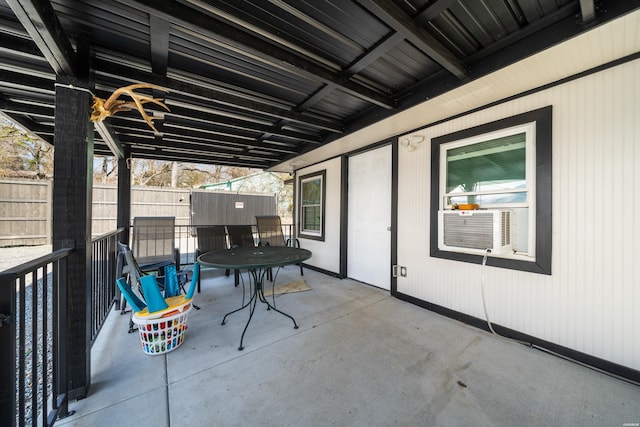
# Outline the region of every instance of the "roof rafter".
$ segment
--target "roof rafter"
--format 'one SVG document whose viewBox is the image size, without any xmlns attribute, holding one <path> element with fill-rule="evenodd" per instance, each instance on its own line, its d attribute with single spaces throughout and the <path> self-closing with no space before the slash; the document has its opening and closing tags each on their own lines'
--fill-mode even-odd
<svg viewBox="0 0 640 427">
<path fill-rule="evenodd" d="M 458 0 L 439 0 L 429 4 L 426 6 L 414 16 L 414 22 L 417 24 L 422 26 L 433 19 L 439 15 L 454 4 Z"/>
<path fill-rule="evenodd" d="M 28 131 L 34 132 L 33 129 L 37 129 L 42 130 L 42 126 L 37 123 L 29 118 L 28 118 L 23 115 L 15 114 L 12 113 L 14 103 L 13 103 L 0 95 L 0 109 L 5 116 L 13 122 L 24 128 L 30 130 Z M 44 134 L 37 134 L 37 136 L 46 142 L 52 145 L 52 138 L 48 135 Z"/>
<path fill-rule="evenodd" d="M 401 33 L 408 40 L 421 50 L 431 57 L 437 63 L 460 79 L 465 79 L 467 75 L 464 64 L 431 35 L 413 21 L 414 20 L 390 0 L 357 0 L 361 5 L 366 8 L 395 31 Z"/>
<path fill-rule="evenodd" d="M 290 72 L 308 77 L 318 82 L 335 85 L 345 92 L 379 106 L 390 109 L 394 108 L 391 99 L 386 95 L 350 80 L 343 76 L 291 52 L 272 43 L 267 42 L 260 38 L 239 30 L 235 27 L 218 20 L 212 26 L 212 17 L 197 12 L 192 8 L 171 0 L 131 0 L 130 3 L 151 14 L 189 28 L 196 29 L 202 35 L 211 37 L 237 47 L 266 62 L 271 66 L 279 67 Z"/>
<path fill-rule="evenodd" d="M 258 102 L 249 98 L 231 94 L 225 91 L 208 88 L 202 85 L 197 86 L 193 84 L 176 79 L 156 75 L 151 83 L 163 86 L 170 90 L 193 96 L 208 98 L 218 103 L 257 112 L 274 118 L 281 119 L 332 132 L 340 133 L 344 130 L 342 124 L 309 116 L 289 110 Z M 96 60 L 96 68 L 103 72 L 127 77 L 133 80 L 144 81 L 149 77 L 147 73 L 102 60 Z"/>
<path fill-rule="evenodd" d="M 582 23 L 589 23 L 595 19 L 595 9 L 594 0 L 580 0 L 580 6 L 582 21 Z"/>
<path fill-rule="evenodd" d="M 239 129 L 246 131 L 274 135 L 280 138 L 293 140 L 302 143 L 317 144 L 321 144 L 321 138 L 299 132 L 283 129 L 277 126 L 268 125 L 231 118 L 209 113 L 201 113 L 196 119 L 201 121 L 198 128 L 208 131 L 219 132 L 222 126 L 228 132 Z M 191 110 L 180 107 L 172 109 L 174 114 L 167 116 L 166 122 L 179 125 L 189 128 L 190 121 L 194 118 Z"/>
<path fill-rule="evenodd" d="M 166 76 L 168 65 L 169 39 L 169 22 L 154 15 L 150 15 L 150 41 L 151 57 L 152 73 L 162 76 Z"/>
<path fill-rule="evenodd" d="M 76 68 L 76 55 L 71 44 L 64 31 L 50 2 L 45 0 L 7 0 L 7 2 L 32 39 L 36 44 L 51 66 L 56 74 L 74 76 Z"/>
</svg>

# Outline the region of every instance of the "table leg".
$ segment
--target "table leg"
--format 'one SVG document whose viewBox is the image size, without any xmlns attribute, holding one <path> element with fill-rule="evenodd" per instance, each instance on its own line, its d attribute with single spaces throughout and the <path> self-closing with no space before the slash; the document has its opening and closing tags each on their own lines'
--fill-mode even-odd
<svg viewBox="0 0 640 427">
<path fill-rule="evenodd" d="M 264 295 L 262 286 L 261 285 L 258 291 L 258 297 L 262 303 L 266 304 L 268 310 L 271 309 L 291 319 L 294 324 L 294 329 L 298 329 L 298 326 L 294 318 L 290 315 L 276 308 L 275 305 L 271 305 Z"/>
<path fill-rule="evenodd" d="M 225 325 L 227 317 L 232 314 L 242 310 L 251 304 L 251 303 L 257 295 L 255 291 L 249 291 L 252 292 L 251 297 L 248 302 L 244 305 L 244 288 L 243 290 L 243 305 L 239 308 L 230 312 L 227 313 L 223 318 L 221 325 Z"/>
<path fill-rule="evenodd" d="M 259 269 L 257 270 L 249 270 L 248 274 L 249 276 L 251 291 L 251 297 L 249 301 L 241 307 L 226 314 L 223 319 L 222 325 L 225 325 L 227 316 L 228 316 L 245 308 L 250 306 L 250 313 L 249 318 L 244 328 L 238 349 L 239 351 L 243 350 L 243 340 L 254 313 L 258 300 L 267 305 L 267 310 L 271 309 L 291 319 L 294 324 L 294 329 L 298 329 L 298 326 L 295 320 L 292 316 L 277 309 L 267 301 L 264 295 L 263 288 L 264 279 L 267 271 L 266 269 Z"/>
</svg>

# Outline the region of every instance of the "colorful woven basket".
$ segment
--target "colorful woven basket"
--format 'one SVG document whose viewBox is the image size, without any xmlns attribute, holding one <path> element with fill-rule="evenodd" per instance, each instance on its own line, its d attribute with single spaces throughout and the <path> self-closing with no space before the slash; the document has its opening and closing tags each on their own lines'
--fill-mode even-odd
<svg viewBox="0 0 640 427">
<path fill-rule="evenodd" d="M 192 309 L 190 304 L 185 310 L 165 317 L 156 318 L 140 317 L 135 314 L 133 316 L 133 322 L 138 325 L 138 329 L 143 351 L 147 354 L 153 355 L 164 354 L 176 349 L 184 342 L 185 334 L 187 327 L 187 320 L 188 312 Z"/>
</svg>

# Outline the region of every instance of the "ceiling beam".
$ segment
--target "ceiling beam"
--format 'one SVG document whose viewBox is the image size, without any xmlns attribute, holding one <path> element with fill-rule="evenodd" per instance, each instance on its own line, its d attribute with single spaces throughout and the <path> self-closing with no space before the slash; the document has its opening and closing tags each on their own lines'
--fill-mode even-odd
<svg viewBox="0 0 640 427">
<path fill-rule="evenodd" d="M 263 133 L 252 130 L 250 134 L 246 129 L 234 128 L 226 123 L 216 127 L 206 116 L 204 121 L 195 122 L 183 114 L 184 111 L 179 111 L 177 115 L 166 116 L 163 132 L 164 138 L 168 139 L 180 137 L 194 144 L 205 146 L 213 141 L 217 141 L 233 149 L 243 148 L 247 146 L 260 147 L 279 152 L 292 153 L 296 151 L 295 147 L 301 144 L 308 144 L 317 146 L 318 142 L 314 141 L 307 141 L 295 138 L 286 139 L 280 135 L 276 135 L 272 138 L 265 138 Z M 131 135 L 138 136 L 143 135 L 137 125 L 145 122 L 135 121 L 120 115 L 110 119 L 120 130 L 120 138 L 123 142 L 128 143 Z M 241 129 L 245 132 L 237 132 Z"/>
<path fill-rule="evenodd" d="M 188 116 L 184 114 L 169 115 L 165 120 L 167 125 L 176 125 L 176 127 L 195 128 L 205 132 L 230 133 L 238 134 L 238 130 L 266 135 L 272 135 L 285 140 L 294 141 L 297 143 L 321 144 L 321 138 L 315 135 L 305 134 L 304 133 L 281 129 L 277 126 L 272 126 L 253 123 L 238 119 L 234 119 L 213 114 L 208 114 L 198 118 L 204 120 L 196 125 L 192 122 L 192 115 Z"/>
<path fill-rule="evenodd" d="M 11 51 L 13 55 L 20 56 L 37 57 L 42 58 L 42 53 L 38 46 L 29 39 L 18 37 L 4 33 L 0 33 L 0 46 L 7 51 Z"/>
<path fill-rule="evenodd" d="M 392 100 L 386 95 L 351 80 L 318 64 L 277 45 L 232 26 L 178 2 L 171 0 L 129 0 L 132 5 L 150 14 L 197 31 L 201 36 L 211 38 L 241 49 L 251 56 L 282 70 L 306 77 L 325 84 L 334 84 L 347 93 L 371 103 L 389 109 L 393 108 Z"/>
<path fill-rule="evenodd" d="M 169 46 L 169 32 L 170 26 L 168 21 L 153 15 L 149 15 L 150 46 L 151 66 L 153 75 L 162 78 L 166 78 L 168 66 Z M 156 140 L 162 140 L 164 130 L 163 128 L 164 120 L 156 120 L 155 126 L 157 130 L 155 136 Z M 153 87 L 152 92 L 152 96 L 157 99 L 164 99 L 165 95 L 164 91 Z"/>
<path fill-rule="evenodd" d="M 168 151 L 178 151 L 182 153 L 200 154 L 204 156 L 215 157 L 229 157 L 242 158 L 248 161 L 267 163 L 278 161 L 283 154 L 287 155 L 295 153 L 295 151 L 274 152 L 257 146 L 254 150 L 260 150 L 261 154 L 252 154 L 251 150 L 237 149 L 233 149 L 215 142 L 215 141 L 205 146 L 194 146 L 189 143 L 179 142 L 171 138 L 164 138 L 159 142 L 153 139 L 146 139 L 133 136 L 127 136 L 127 143 L 142 148 L 146 147 L 150 150 L 155 148 L 159 148 Z"/>
<path fill-rule="evenodd" d="M 0 69 L 0 82 L 17 88 L 21 91 L 29 92 L 31 94 L 34 92 L 46 94 L 52 96 L 52 102 L 55 95 L 54 81 L 50 79 L 27 74 L 19 73 L 12 71 Z"/>
<path fill-rule="evenodd" d="M 162 76 L 166 76 L 168 64 L 169 40 L 169 22 L 154 15 L 150 15 L 150 43 L 151 57 L 152 73 Z"/>
<path fill-rule="evenodd" d="M 591 22 L 595 19 L 595 9 L 594 0 L 580 0 L 581 21 L 583 24 Z"/>
<path fill-rule="evenodd" d="M 347 75 L 352 75 L 356 74 L 389 51 L 405 39 L 401 33 L 395 32 L 384 37 L 377 43 L 369 49 L 355 61 L 348 66 L 344 71 Z"/>
<path fill-rule="evenodd" d="M 135 145 L 131 145 L 131 155 L 136 158 L 170 161 L 179 161 L 193 163 L 200 163 L 252 168 L 261 169 L 266 169 L 272 165 L 281 161 L 281 159 L 276 162 L 258 161 L 254 161 L 243 159 L 237 156 L 229 155 L 218 155 L 214 152 L 200 153 L 191 152 L 187 153 L 169 149 L 148 149 Z"/>
<path fill-rule="evenodd" d="M 0 94 L 0 110 L 7 114 L 17 114 L 33 117 L 44 118 L 48 119 L 53 117 L 54 113 L 54 109 L 53 106 L 47 106 L 28 104 L 11 101 Z"/>
<path fill-rule="evenodd" d="M 196 96 L 227 107 L 236 108 L 248 111 L 253 111 L 277 119 L 284 119 L 288 121 L 336 133 L 342 133 L 343 129 L 342 124 L 337 122 L 314 117 L 254 100 L 247 96 L 234 95 L 226 91 L 218 90 L 172 78 L 164 77 L 156 75 L 151 83 L 165 87 L 171 92 L 175 91 L 188 96 Z M 96 59 L 94 65 L 96 72 L 101 72 L 111 75 L 119 76 L 123 79 L 129 79 L 133 81 L 146 81 L 150 76 L 143 71 L 133 69 L 106 61 Z M 170 103 L 169 97 L 166 103 Z"/>
<path fill-rule="evenodd" d="M 463 63 L 423 28 L 419 26 L 416 22 L 392 1 L 388 0 L 358 0 L 359 3 L 395 31 L 401 33 L 405 38 L 430 57 L 438 64 L 458 78 L 463 79 L 467 77 L 466 69 Z"/>
<path fill-rule="evenodd" d="M 51 145 L 53 145 L 53 139 L 51 135 L 43 134 L 39 132 L 34 131 L 34 129 L 41 131 L 45 128 L 30 118 L 23 115 L 18 114 L 6 111 L 5 106 L 8 101 L 0 95 L 0 111 L 2 111 L 0 114 L 5 116 L 7 118 L 12 122 L 18 125 L 24 129 L 29 131 L 34 134 L 39 138 Z"/>
<path fill-rule="evenodd" d="M 233 137 L 227 134 L 208 133 L 200 130 L 178 128 L 166 124 L 163 136 L 163 144 L 167 141 L 172 141 L 184 148 L 188 146 L 176 141 L 186 141 L 194 150 L 210 150 L 213 145 L 223 147 L 231 153 L 239 154 L 245 152 L 253 147 L 258 147 L 264 150 L 277 152 L 292 153 L 296 152 L 296 144 L 279 144 L 274 142 L 257 139 Z M 130 133 L 125 130 L 121 132 L 123 138 L 128 142 L 133 138 L 138 138 L 138 134 L 132 128 Z M 153 140 L 148 138 L 150 144 Z"/>
<path fill-rule="evenodd" d="M 124 158 L 124 148 L 120 142 L 118 137 L 109 122 L 106 121 L 94 122 L 94 127 L 111 152 L 116 158 L 120 159 Z"/>
<path fill-rule="evenodd" d="M 423 26 L 438 16 L 458 1 L 459 0 L 436 0 L 438 1 L 431 2 L 420 11 L 413 17 L 415 23 L 420 26 Z"/>
<path fill-rule="evenodd" d="M 50 2 L 45 0 L 6 0 L 8 4 L 33 41 L 34 41 L 57 75 L 75 76 L 76 67 L 76 55 L 71 44 L 64 31 Z"/>
</svg>

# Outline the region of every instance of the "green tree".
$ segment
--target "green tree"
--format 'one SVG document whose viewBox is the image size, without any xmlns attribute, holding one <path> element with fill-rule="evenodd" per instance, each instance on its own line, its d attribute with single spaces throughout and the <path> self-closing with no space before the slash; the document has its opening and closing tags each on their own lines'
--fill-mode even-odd
<svg viewBox="0 0 640 427">
<path fill-rule="evenodd" d="M 29 132 L 24 130 L 10 121 L 4 118 L 0 118 L 0 146 L 3 154 L 0 158 L 0 176 L 9 177 L 20 177 L 43 178 L 51 177 L 53 174 L 53 148 L 48 144 Z"/>
<path fill-rule="evenodd" d="M 139 186 L 150 186 L 180 188 L 196 188 L 209 183 L 225 182 L 238 178 L 254 174 L 260 170 L 247 168 L 213 165 L 208 165 L 134 158 L 128 163 L 132 176 L 132 185 Z M 0 158 L 0 177 L 52 178 L 53 174 L 53 147 L 29 132 L 24 130 L 6 118 L 0 116 L 0 148 L 3 154 Z M 109 156 L 95 156 L 94 161 L 94 182 L 113 184 L 117 182 L 118 170 L 118 163 L 115 157 Z"/>
</svg>

